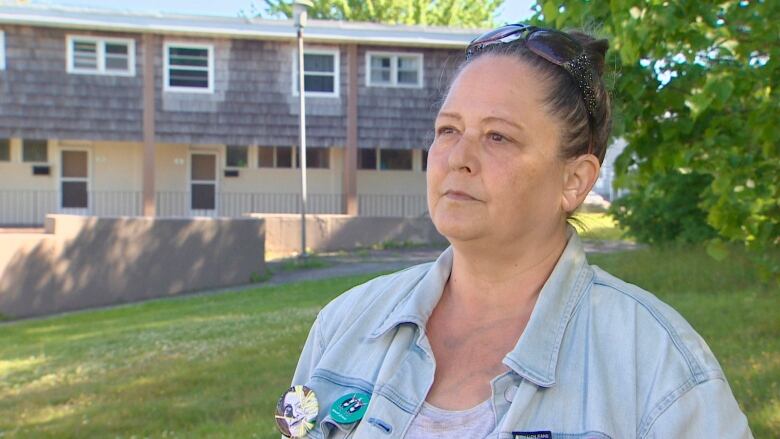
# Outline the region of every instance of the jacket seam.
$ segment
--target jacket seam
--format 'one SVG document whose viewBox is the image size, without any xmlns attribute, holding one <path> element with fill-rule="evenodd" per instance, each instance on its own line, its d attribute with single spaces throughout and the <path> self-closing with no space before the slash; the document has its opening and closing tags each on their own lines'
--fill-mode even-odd
<svg viewBox="0 0 780 439">
<path fill-rule="evenodd" d="M 704 379 L 704 373 L 701 366 L 698 361 L 684 344 L 677 332 L 668 320 L 653 306 L 647 303 L 641 298 L 620 289 L 613 285 L 602 282 L 596 278 L 593 283 L 607 287 L 619 293 L 629 297 L 645 309 L 667 333 L 676 348 L 683 358 L 693 379 L 699 381 Z"/>
<path fill-rule="evenodd" d="M 349 377 L 336 373 L 326 369 L 317 369 L 312 373 L 311 377 L 317 377 L 340 386 L 351 387 L 357 388 L 367 393 L 373 393 L 374 385 L 367 381 L 362 379 Z"/>
<path fill-rule="evenodd" d="M 414 413 L 415 408 L 415 404 L 413 404 L 409 401 L 399 392 L 394 388 L 388 384 L 383 384 L 374 388 L 374 393 L 381 395 L 405 412 L 410 414 Z"/>
<path fill-rule="evenodd" d="M 576 305 L 584 294 L 581 290 L 586 278 L 588 264 L 583 264 L 578 274 L 572 290 L 581 292 L 578 294 L 572 294 L 566 304 L 564 317 L 561 320 L 556 331 L 556 344 L 550 355 L 547 371 L 547 380 L 552 376 L 552 383 L 556 381 L 555 371 L 562 341 L 565 330 L 573 316 Z"/>
<path fill-rule="evenodd" d="M 702 384 L 710 381 L 717 380 L 726 381 L 719 373 L 712 373 L 709 378 L 702 380 L 697 380 L 697 378 L 692 376 L 677 388 L 666 395 L 645 417 L 645 421 L 641 423 L 637 433 L 638 439 L 644 439 L 651 430 L 657 420 L 676 402 L 683 396 L 693 389 Z"/>
</svg>

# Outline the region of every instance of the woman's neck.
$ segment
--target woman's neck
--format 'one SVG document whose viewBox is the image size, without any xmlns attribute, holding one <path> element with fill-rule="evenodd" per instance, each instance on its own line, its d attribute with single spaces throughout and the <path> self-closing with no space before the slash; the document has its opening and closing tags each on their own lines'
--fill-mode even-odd
<svg viewBox="0 0 780 439">
<path fill-rule="evenodd" d="M 547 236 L 541 237 L 525 242 L 507 243 L 489 249 L 480 249 L 474 245 L 461 245 L 453 243 L 453 262 L 452 271 L 445 290 L 448 299 L 471 310 L 492 314 L 503 314 L 511 310 L 518 313 L 521 308 L 533 307 L 537 296 L 556 264 L 566 245 L 567 238 L 565 229 Z"/>
</svg>

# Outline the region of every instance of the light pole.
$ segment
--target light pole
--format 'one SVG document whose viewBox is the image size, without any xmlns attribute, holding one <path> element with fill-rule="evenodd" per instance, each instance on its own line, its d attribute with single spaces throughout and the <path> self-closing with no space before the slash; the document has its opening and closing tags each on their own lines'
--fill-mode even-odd
<svg viewBox="0 0 780 439">
<path fill-rule="evenodd" d="M 298 79 L 299 101 L 299 160 L 301 172 L 301 258 L 307 258 L 306 247 L 306 216 L 307 194 L 306 159 L 305 109 L 304 59 L 303 42 L 303 30 L 307 21 L 307 9 L 313 5 L 310 0 L 294 0 L 293 5 L 293 9 L 294 21 L 297 32 L 298 56 Z"/>
</svg>

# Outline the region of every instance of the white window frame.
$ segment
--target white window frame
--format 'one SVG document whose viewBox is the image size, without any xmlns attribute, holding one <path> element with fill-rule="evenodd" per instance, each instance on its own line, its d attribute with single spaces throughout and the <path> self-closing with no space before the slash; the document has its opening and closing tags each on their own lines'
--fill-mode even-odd
<svg viewBox="0 0 780 439">
<path fill-rule="evenodd" d="M 196 43 L 184 41 L 165 41 L 163 48 L 163 92 L 201 93 L 213 94 L 214 90 L 214 45 L 210 44 Z M 208 88 L 201 88 L 174 86 L 169 86 L 170 74 L 170 68 L 169 49 L 172 47 L 177 48 L 206 49 L 208 56 Z M 202 70 L 202 68 L 192 68 L 192 70 Z M 175 68 L 186 69 L 188 68 L 178 66 Z"/>
<path fill-rule="evenodd" d="M 124 38 L 100 37 L 71 34 L 66 36 L 66 67 L 67 73 L 72 74 L 104 75 L 115 76 L 126 76 L 130 77 L 135 76 L 135 40 Z M 95 43 L 97 52 L 97 69 L 93 70 L 91 69 L 79 68 L 75 67 L 74 50 L 73 51 L 74 41 L 82 41 Z M 128 49 L 128 71 L 107 70 L 105 66 L 106 57 L 105 48 L 106 43 L 113 43 L 126 44 Z"/>
<path fill-rule="evenodd" d="M 0 30 L 0 70 L 5 70 L 6 68 L 6 58 L 5 39 L 5 35 L 4 31 Z"/>
<path fill-rule="evenodd" d="M 313 55 L 334 55 L 334 70 L 333 74 L 334 80 L 334 92 L 306 92 L 305 97 L 321 97 L 338 98 L 340 95 L 340 50 L 337 48 L 333 49 L 329 48 L 316 48 L 308 49 L 304 48 L 304 55 L 308 54 Z M 298 51 L 297 49 L 292 52 L 292 93 L 294 97 L 299 95 L 297 88 L 298 82 Z M 321 72 L 315 72 L 314 75 L 326 76 Z M 306 76 L 306 72 L 304 72 L 304 77 Z"/>
<path fill-rule="evenodd" d="M 422 53 L 401 52 L 367 51 L 365 57 L 366 68 L 365 72 L 366 84 L 367 87 L 380 87 L 403 88 L 423 88 L 424 84 L 423 78 L 424 76 L 424 58 Z M 417 84 L 408 84 L 398 83 L 398 57 L 410 57 L 417 58 L 419 67 Z M 375 56 L 391 58 L 391 83 L 372 83 L 371 78 L 371 58 Z"/>
</svg>

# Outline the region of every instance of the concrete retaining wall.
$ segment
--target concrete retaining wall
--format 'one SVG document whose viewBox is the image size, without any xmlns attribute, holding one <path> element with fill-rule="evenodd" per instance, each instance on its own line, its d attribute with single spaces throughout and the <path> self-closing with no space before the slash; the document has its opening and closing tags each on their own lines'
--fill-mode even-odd
<svg viewBox="0 0 780 439">
<path fill-rule="evenodd" d="M 203 219 L 199 218 L 165 219 L 137 217 L 105 218 L 63 215 L 47 215 L 46 234 L 0 234 L 0 313 L 7 318 L 19 318 L 175 295 L 184 292 L 249 283 L 252 272 L 265 273 L 264 250 L 265 230 L 263 221 L 256 218 Z"/>
<path fill-rule="evenodd" d="M 333 251 L 366 247 L 386 242 L 428 244 L 447 244 L 446 239 L 438 233 L 429 217 L 406 218 L 384 217 L 360 217 L 344 215 L 319 215 L 307 215 L 307 248 L 314 252 Z M 287 255 L 301 252 L 301 217 L 297 214 L 264 214 L 254 213 L 247 216 L 264 219 L 266 226 L 266 253 L 274 255 Z"/>
</svg>

